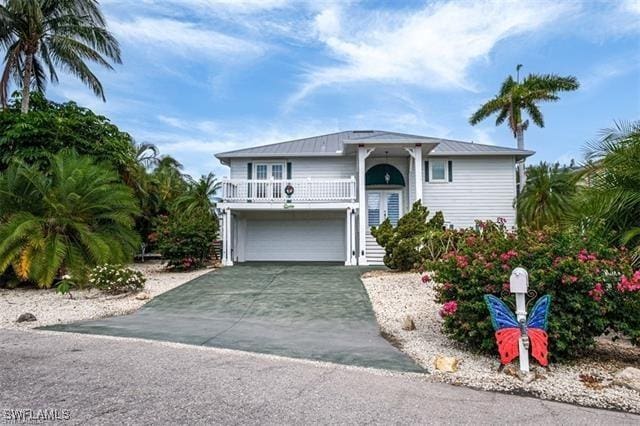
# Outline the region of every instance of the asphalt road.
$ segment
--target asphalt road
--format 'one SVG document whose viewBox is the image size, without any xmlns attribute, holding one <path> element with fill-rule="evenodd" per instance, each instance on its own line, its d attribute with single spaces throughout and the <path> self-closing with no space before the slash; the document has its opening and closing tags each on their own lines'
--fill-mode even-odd
<svg viewBox="0 0 640 426">
<path fill-rule="evenodd" d="M 622 413 L 592 409 L 522 397 L 480 391 L 429 382 L 417 373 L 395 373 L 220 349 L 151 341 L 40 331 L 0 331 L 0 424 L 9 420 L 8 416 L 24 410 L 58 410 L 61 416 L 68 410 L 69 424 L 304 424 L 310 423 L 391 424 L 640 424 L 640 417 Z"/>
</svg>

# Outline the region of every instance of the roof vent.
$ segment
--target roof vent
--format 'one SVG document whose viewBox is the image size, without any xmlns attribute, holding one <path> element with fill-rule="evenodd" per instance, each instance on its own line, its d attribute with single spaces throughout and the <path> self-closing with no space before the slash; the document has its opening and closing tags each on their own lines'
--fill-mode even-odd
<svg viewBox="0 0 640 426">
<path fill-rule="evenodd" d="M 365 134 L 370 133 L 374 133 L 374 131 L 372 130 L 355 130 L 352 132 L 356 134 L 360 134 L 364 133 Z"/>
</svg>

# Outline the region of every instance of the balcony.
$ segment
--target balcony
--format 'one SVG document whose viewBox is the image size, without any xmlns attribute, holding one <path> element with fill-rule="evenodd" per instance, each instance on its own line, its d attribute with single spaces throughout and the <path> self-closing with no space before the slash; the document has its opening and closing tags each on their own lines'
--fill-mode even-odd
<svg viewBox="0 0 640 426">
<path fill-rule="evenodd" d="M 356 202 L 356 183 L 355 178 L 345 179 L 318 180 L 312 179 L 270 180 L 226 179 L 222 179 L 222 201 L 226 203 L 332 203 Z"/>
</svg>

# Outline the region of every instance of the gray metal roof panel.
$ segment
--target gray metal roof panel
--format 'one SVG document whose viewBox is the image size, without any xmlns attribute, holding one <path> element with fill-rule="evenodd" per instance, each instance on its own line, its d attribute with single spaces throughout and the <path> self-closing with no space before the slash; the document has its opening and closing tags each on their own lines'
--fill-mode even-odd
<svg viewBox="0 0 640 426">
<path fill-rule="evenodd" d="M 358 130 L 356 131 L 346 131 L 265 145 L 215 154 L 220 159 L 256 157 L 309 156 L 330 156 L 343 155 L 345 146 L 361 143 L 372 142 L 387 142 L 391 143 L 418 140 L 437 145 L 428 155 L 514 155 L 520 157 L 524 157 L 534 154 L 532 151 L 452 140 L 392 132 L 373 130 Z"/>
</svg>

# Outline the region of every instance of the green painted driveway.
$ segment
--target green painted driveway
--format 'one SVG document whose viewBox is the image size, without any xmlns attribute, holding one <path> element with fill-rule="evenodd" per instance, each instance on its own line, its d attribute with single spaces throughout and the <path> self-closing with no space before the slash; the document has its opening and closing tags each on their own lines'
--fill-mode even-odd
<svg viewBox="0 0 640 426">
<path fill-rule="evenodd" d="M 411 360 L 381 337 L 368 297 L 360 280 L 360 269 L 341 266 L 309 264 L 245 264 L 214 271 L 159 296 L 131 315 L 50 327 L 46 329 L 72 332 L 142 338 L 235 349 L 369 367 L 409 371 L 422 371 Z"/>
</svg>

